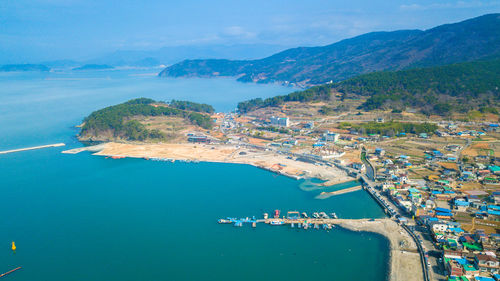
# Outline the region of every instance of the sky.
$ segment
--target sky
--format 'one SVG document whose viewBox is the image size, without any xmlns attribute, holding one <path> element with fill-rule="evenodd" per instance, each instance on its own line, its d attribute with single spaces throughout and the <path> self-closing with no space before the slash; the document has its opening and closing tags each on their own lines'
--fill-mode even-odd
<svg viewBox="0 0 500 281">
<path fill-rule="evenodd" d="M 252 44 L 261 45 L 267 44 L 287 47 L 324 45 L 372 31 L 388 31 L 402 29 L 427 29 L 442 24 L 460 21 L 485 14 L 500 12 L 500 0 L 398 0 L 261 0 L 175 0 L 0 0 L 0 62 L 22 63 L 58 59 L 88 59 L 118 50 L 153 50 L 168 46 L 198 46 Z"/>
</svg>

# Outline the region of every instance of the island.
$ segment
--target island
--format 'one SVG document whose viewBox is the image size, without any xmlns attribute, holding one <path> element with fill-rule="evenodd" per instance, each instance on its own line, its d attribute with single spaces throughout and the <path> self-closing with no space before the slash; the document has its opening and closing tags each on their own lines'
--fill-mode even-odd
<svg viewBox="0 0 500 281">
<path fill-rule="evenodd" d="M 106 70 L 113 69 L 114 67 L 109 65 L 103 64 L 87 64 L 82 66 L 73 68 L 72 70 L 77 71 L 98 70 Z"/>
</svg>

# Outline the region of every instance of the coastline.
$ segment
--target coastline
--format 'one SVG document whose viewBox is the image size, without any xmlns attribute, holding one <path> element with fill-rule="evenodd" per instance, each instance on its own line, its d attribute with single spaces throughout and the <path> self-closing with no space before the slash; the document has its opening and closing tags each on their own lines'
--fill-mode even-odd
<svg viewBox="0 0 500 281">
<path fill-rule="evenodd" d="M 265 151 L 257 151 L 232 145 L 180 144 L 129 144 L 109 142 L 94 146 L 84 147 L 63 151 L 67 154 L 74 154 L 84 151 L 91 151 L 93 155 L 116 158 L 140 158 L 149 160 L 168 161 L 183 161 L 243 164 L 249 165 L 298 180 L 308 178 L 316 178 L 326 181 L 319 186 L 329 186 L 355 180 L 337 167 L 319 166 L 304 162 L 288 159 L 283 155 Z M 337 225 L 348 230 L 353 231 L 373 232 L 381 235 L 389 240 L 389 265 L 388 280 L 393 281 L 403 280 L 414 281 L 422 280 L 420 259 L 415 243 L 397 223 L 387 218 L 373 220 L 367 219 L 343 220 Z M 324 194 L 331 196 L 335 191 Z M 403 240 L 404 246 L 400 246 Z"/>
<path fill-rule="evenodd" d="M 355 220 L 345 220 L 339 223 L 340 227 L 353 231 L 373 232 L 381 235 L 385 237 L 389 240 L 389 264 L 388 281 L 398 281 L 402 280 L 411 281 L 418 281 L 423 280 L 420 259 L 415 243 L 403 229 L 395 222 L 387 218 L 383 219 L 377 219 L 372 221 L 367 219 Z"/>
<path fill-rule="evenodd" d="M 300 179 L 317 178 L 326 182 L 330 185 L 356 180 L 352 177 L 348 176 L 346 172 L 334 166 L 332 167 L 320 165 L 294 160 L 284 155 L 269 151 L 260 150 L 233 145 L 217 145 L 185 143 L 177 144 L 168 144 L 164 143 L 154 144 L 136 144 L 108 142 L 99 145 L 79 148 L 63 151 L 63 153 L 69 154 L 73 154 L 85 151 L 89 151 L 94 152 L 93 155 L 118 158 L 128 157 L 133 158 L 141 158 L 149 160 L 170 161 L 183 161 L 204 162 L 246 164 L 298 180 Z"/>
</svg>

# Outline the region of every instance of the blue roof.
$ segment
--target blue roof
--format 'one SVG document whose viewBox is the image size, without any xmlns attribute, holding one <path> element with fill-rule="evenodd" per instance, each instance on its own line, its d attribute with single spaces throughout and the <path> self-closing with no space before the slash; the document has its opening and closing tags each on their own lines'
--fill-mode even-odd
<svg viewBox="0 0 500 281">
<path fill-rule="evenodd" d="M 450 213 L 451 211 L 450 209 L 442 208 L 439 207 L 435 208 L 435 211 L 438 212 Z"/>
<path fill-rule="evenodd" d="M 436 216 L 444 216 L 449 217 L 453 216 L 452 213 L 446 213 L 436 212 Z"/>
<path fill-rule="evenodd" d="M 469 206 L 469 202 L 463 201 L 455 201 L 455 205 L 458 206 Z"/>
<path fill-rule="evenodd" d="M 450 231 L 457 232 L 464 232 L 464 230 L 458 227 L 456 228 L 449 228 Z"/>
<path fill-rule="evenodd" d="M 491 215 L 493 215 L 500 216 L 500 211 L 490 210 L 488 210 L 487 213 Z"/>
<path fill-rule="evenodd" d="M 500 167 L 495 165 L 492 165 L 488 167 L 490 171 L 495 172 L 500 171 Z"/>
<path fill-rule="evenodd" d="M 476 281 L 495 281 L 495 279 L 488 277 L 487 277 L 478 276 L 474 277 Z"/>
<path fill-rule="evenodd" d="M 488 209 L 499 210 L 500 210 L 500 206 L 494 205 L 488 205 Z"/>
<path fill-rule="evenodd" d="M 495 124 L 493 123 L 488 125 L 491 127 L 499 127 L 500 125 L 499 124 Z"/>
<path fill-rule="evenodd" d="M 432 191 L 432 194 L 442 194 L 442 192 L 438 191 Z"/>
<path fill-rule="evenodd" d="M 440 219 L 432 217 L 428 219 L 430 220 L 428 221 L 437 221 Z"/>
</svg>

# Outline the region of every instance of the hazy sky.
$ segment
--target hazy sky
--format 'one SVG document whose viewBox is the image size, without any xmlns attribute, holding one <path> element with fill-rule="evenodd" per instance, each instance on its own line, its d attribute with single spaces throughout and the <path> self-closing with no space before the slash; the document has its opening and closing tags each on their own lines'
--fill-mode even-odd
<svg viewBox="0 0 500 281">
<path fill-rule="evenodd" d="M 410 0 L 397 1 L 393 0 L 288 0 L 284 1 L 262 0 L 241 1 L 237 0 L 181 0 L 175 1 L 159 0 L 0 0 L 0 61 L 7 57 L 20 62 L 34 60 L 71 58 L 76 59 L 88 58 L 116 50 L 144 50 L 155 49 L 165 46 L 223 44 L 273 44 L 285 46 L 303 46 L 324 45 L 346 38 L 372 31 L 407 29 L 426 29 L 440 24 L 454 22 L 488 13 L 500 13 L 500 1 Z"/>
</svg>

